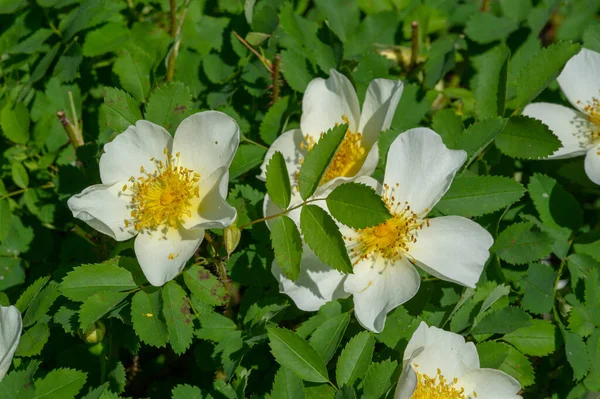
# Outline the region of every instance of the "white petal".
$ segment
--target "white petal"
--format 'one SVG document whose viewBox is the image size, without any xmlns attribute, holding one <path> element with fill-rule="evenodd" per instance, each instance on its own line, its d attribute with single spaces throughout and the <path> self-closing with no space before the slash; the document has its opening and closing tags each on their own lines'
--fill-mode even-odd
<svg viewBox="0 0 600 399">
<path fill-rule="evenodd" d="M 182 224 L 184 228 L 189 229 L 201 228 L 204 229 L 215 228 L 222 229 L 229 226 L 235 221 L 237 214 L 236 209 L 227 203 L 226 198 L 223 194 L 221 189 L 223 181 L 227 184 L 228 176 L 227 170 L 224 166 L 213 172 L 211 175 L 204 179 L 200 180 L 199 185 L 200 196 L 192 202 L 192 217 L 185 217 Z"/>
<path fill-rule="evenodd" d="M 421 323 L 411 338 L 404 352 L 404 360 L 409 360 L 415 370 L 430 377 L 435 377 L 439 368 L 445 379 L 451 381 L 455 378 L 460 378 L 468 372 L 479 368 L 479 359 L 475 345 L 471 342 L 466 342 L 463 336 L 434 327 L 429 327 L 423 321 Z"/>
<path fill-rule="evenodd" d="M 478 369 L 470 371 L 459 380 L 457 386 L 465 388 L 465 393 L 472 393 L 473 391 L 477 394 L 477 398 L 486 399 L 516 399 L 522 397 L 516 394 L 520 391 L 521 387 L 518 381 L 502 371 L 494 369 Z"/>
<path fill-rule="evenodd" d="M 278 281 L 280 292 L 289 296 L 294 302 L 298 308 L 304 311 L 316 311 L 327 302 L 348 296 L 343 289 L 343 284 L 346 276 L 322 263 L 307 245 L 304 245 L 299 277 L 295 281 L 291 281 L 283 275 L 281 270 L 276 261 L 273 262 L 271 271 Z"/>
<path fill-rule="evenodd" d="M 600 76 L 598 72 L 600 69 L 600 53 L 586 49 L 582 49 L 579 53 L 571 58 L 566 64 L 563 70 L 557 79 L 562 90 L 572 105 L 583 112 L 586 105 L 592 104 L 593 98 L 600 98 Z"/>
<path fill-rule="evenodd" d="M 412 366 L 408 365 L 403 368 L 402 373 L 399 378 L 395 393 L 394 399 L 411 399 L 414 392 L 418 383 L 418 378 Z"/>
<path fill-rule="evenodd" d="M 444 145 L 440 136 L 432 130 L 425 128 L 413 128 L 399 135 L 391 145 L 388 154 L 384 182 L 393 188 L 398 184 L 398 188 L 394 193 L 396 200 L 402 202 L 407 201 L 413 212 L 418 214 L 430 211 L 448 189 L 457 171 L 466 160 L 466 152 L 461 150 L 450 150 Z"/>
<path fill-rule="evenodd" d="M 361 261 L 355 265 L 353 274 L 348 275 L 343 288 L 353 295 L 356 318 L 364 328 L 377 333 L 382 331 L 384 327 L 387 313 L 404 303 L 415 295 L 420 285 L 420 278 L 418 272 L 405 258 L 393 264 L 385 265 L 383 261 L 379 260 L 375 262 Z"/>
<path fill-rule="evenodd" d="M 101 179 L 104 184 L 111 184 L 121 181 L 125 181 L 132 177 L 137 177 L 141 175 L 140 170 L 142 166 L 148 171 L 155 171 L 155 163 L 149 159 L 153 158 L 165 160 L 164 149 L 171 150 L 172 144 L 172 139 L 168 132 L 163 128 L 148 121 L 141 120 L 136 122 L 136 126 L 129 126 L 126 131 L 117 136 L 114 140 L 104 146 L 104 154 L 101 156 L 99 164 Z"/>
<path fill-rule="evenodd" d="M 132 226 L 125 228 L 125 220 L 131 219 L 130 210 L 128 206 L 130 202 L 130 197 L 124 195 L 121 190 L 125 182 L 118 182 L 111 185 L 95 185 L 88 187 L 78 194 L 70 198 L 67 203 L 75 218 L 82 220 L 96 230 L 109 236 L 118 241 L 123 241 L 132 237 L 137 233 Z"/>
<path fill-rule="evenodd" d="M 526 106 L 523 111 L 523 115 L 532 117 L 541 121 L 548 126 L 553 133 L 559 138 L 563 146 L 547 158 L 552 159 L 568 158 L 582 155 L 586 152 L 586 148 L 590 137 L 590 122 L 586 119 L 585 115 L 570 108 L 561 105 L 548 103 L 534 103 Z"/>
<path fill-rule="evenodd" d="M 425 226 L 418 233 L 417 242 L 411 245 L 408 252 L 417 261 L 417 265 L 438 278 L 474 288 L 479 279 L 485 263 L 489 257 L 489 249 L 493 243 L 493 239 L 489 232 L 478 224 L 466 218 L 455 216 L 447 216 L 429 219 L 429 226 Z"/>
<path fill-rule="evenodd" d="M 176 131 L 173 146 L 173 153 L 180 153 L 181 165 L 193 170 L 204 178 L 210 175 L 217 169 L 222 167 L 229 168 L 239 144 L 240 138 L 239 128 L 234 119 L 221 112 L 215 111 L 206 111 L 194 114 L 183 120 Z"/>
<path fill-rule="evenodd" d="M 600 144 L 599 144 L 587 151 L 585 159 L 585 170 L 588 177 L 596 184 L 600 184 Z"/>
<path fill-rule="evenodd" d="M 165 232 L 161 231 L 148 232 L 140 233 L 136 238 L 134 246 L 136 256 L 145 276 L 152 285 L 157 286 L 161 286 L 172 279 L 183 270 L 185 264 L 193 255 L 202 241 L 204 236 L 204 230 L 200 229 L 191 231 L 182 229 L 178 230 L 174 229 L 169 229 Z"/>
<path fill-rule="evenodd" d="M 350 131 L 355 132 L 357 131 L 360 116 L 360 108 L 356 92 L 348 78 L 331 68 L 330 77 L 326 80 L 319 78 L 313 79 L 309 84 L 304 95 L 303 100 L 301 123 L 301 129 L 303 134 L 312 136 L 315 140 L 319 139 L 321 134 L 334 127 L 336 123 L 345 123 L 343 117 L 347 118 Z"/>
<path fill-rule="evenodd" d="M 266 153 L 265 158 L 260 168 L 261 172 L 258 178 L 266 182 L 266 168 L 270 160 L 276 151 L 280 152 L 284 157 L 292 185 L 296 185 L 296 174 L 299 170 L 301 165 L 300 162 L 306 156 L 307 150 L 306 146 L 303 145 L 304 141 L 304 136 L 300 129 L 294 129 L 284 133 L 276 139 Z"/>
<path fill-rule="evenodd" d="M 363 137 L 363 142 L 370 146 L 377 141 L 382 131 L 386 130 L 390 127 L 399 101 L 403 90 L 403 82 L 399 80 L 375 79 L 369 84 L 362 110 L 358 131 L 362 133 Z"/>
<path fill-rule="evenodd" d="M 22 319 L 20 311 L 14 306 L 7 306 L 9 307 L 0 306 L 0 380 L 2 380 L 10 367 L 15 352 L 20 340 L 22 328 Z"/>
</svg>

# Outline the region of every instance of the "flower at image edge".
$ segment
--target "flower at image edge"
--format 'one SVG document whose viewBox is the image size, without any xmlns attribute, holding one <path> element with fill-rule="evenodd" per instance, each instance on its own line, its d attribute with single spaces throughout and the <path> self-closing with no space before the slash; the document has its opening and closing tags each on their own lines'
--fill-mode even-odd
<svg viewBox="0 0 600 399">
<path fill-rule="evenodd" d="M 0 380 L 2 380 L 10 367 L 14 355 L 20 340 L 22 328 L 22 319 L 20 311 L 14 306 L 7 306 L 9 307 L 0 306 Z"/>
</svg>

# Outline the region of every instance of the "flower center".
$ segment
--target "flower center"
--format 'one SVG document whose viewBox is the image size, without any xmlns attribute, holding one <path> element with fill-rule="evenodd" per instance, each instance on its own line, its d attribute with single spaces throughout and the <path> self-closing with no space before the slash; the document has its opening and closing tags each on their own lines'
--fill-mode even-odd
<svg viewBox="0 0 600 399">
<path fill-rule="evenodd" d="M 184 216 L 191 216 L 191 199 L 200 197 L 198 183 L 200 175 L 191 170 L 179 165 L 179 152 L 174 156 L 170 155 L 167 148 L 164 152 L 166 161 L 151 159 L 155 164 L 156 170 L 152 173 L 145 171 L 141 166 L 140 171 L 144 175 L 136 178 L 131 177 L 121 191 L 126 192 L 129 188 L 132 193 L 130 208 L 132 220 L 125 220 L 125 227 L 132 225 L 137 231 L 154 230 L 160 226 L 167 227 L 176 227 Z"/>
<path fill-rule="evenodd" d="M 456 378 L 449 384 L 441 373 L 439 368 L 435 377 L 428 377 L 427 375 L 417 372 L 416 373 L 418 377 L 418 382 L 415 390 L 410 399 L 467 399 L 464 393 L 464 388 L 457 389 L 454 385 L 459 381 Z M 473 397 L 476 397 L 476 393 L 473 393 Z"/>
<path fill-rule="evenodd" d="M 392 262 L 399 260 L 408 252 L 409 245 L 416 242 L 418 230 L 422 229 L 424 225 L 428 225 L 428 220 L 422 220 L 420 216 L 413 212 L 407 202 L 396 202 L 394 197 L 388 185 L 384 185 L 385 191 L 383 199 L 388 209 L 393 216 L 386 221 L 376 226 L 355 230 L 359 234 L 355 237 L 345 237 L 346 240 L 351 243 L 349 248 L 351 256 L 355 259 L 354 263 L 369 258 L 381 257 Z"/>
<path fill-rule="evenodd" d="M 596 142 L 600 141 L 600 100 L 594 97 L 591 102 L 588 102 L 583 108 L 588 123 L 578 122 L 574 122 L 579 129 L 582 136 L 583 147 L 595 144 Z M 579 105 L 582 101 L 577 101 Z"/>
</svg>

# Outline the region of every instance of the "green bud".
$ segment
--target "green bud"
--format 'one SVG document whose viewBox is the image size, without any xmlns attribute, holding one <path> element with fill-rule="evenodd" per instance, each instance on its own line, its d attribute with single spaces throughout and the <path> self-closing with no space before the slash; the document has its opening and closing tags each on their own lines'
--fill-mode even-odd
<svg viewBox="0 0 600 399">
<path fill-rule="evenodd" d="M 225 247 L 229 257 L 234 251 L 238 245 L 241 238 L 241 230 L 235 225 L 231 225 L 224 230 L 224 235 Z"/>
<path fill-rule="evenodd" d="M 104 337 L 106 330 L 105 325 L 101 321 L 97 321 L 84 332 L 82 336 L 83 340 L 90 344 L 96 344 L 102 341 Z"/>
</svg>

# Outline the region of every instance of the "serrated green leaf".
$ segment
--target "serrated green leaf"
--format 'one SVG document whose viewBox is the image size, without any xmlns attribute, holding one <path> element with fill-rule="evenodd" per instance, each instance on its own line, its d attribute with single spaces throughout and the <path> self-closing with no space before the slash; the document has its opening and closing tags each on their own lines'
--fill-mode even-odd
<svg viewBox="0 0 600 399">
<path fill-rule="evenodd" d="M 514 307 L 507 307 L 495 311 L 484 316 L 480 322 L 475 326 L 471 332 L 474 334 L 481 334 L 500 333 L 504 334 L 509 333 L 517 329 L 531 325 L 531 318 L 523 309 Z"/>
<path fill-rule="evenodd" d="M 42 290 L 50 278 L 50 276 L 46 276 L 37 279 L 34 283 L 29 286 L 21 295 L 15 304 L 17 308 L 21 313 L 25 312 L 32 301 Z"/>
<path fill-rule="evenodd" d="M 38 379 L 35 383 L 36 391 L 36 399 L 74 399 L 83 387 L 87 379 L 87 373 L 73 369 L 63 368 L 53 370 L 42 379 Z"/>
<path fill-rule="evenodd" d="M 79 330 L 78 313 L 77 309 L 71 308 L 67 306 L 61 306 L 55 314 L 54 317 L 54 321 L 62 326 L 65 332 L 72 335 Z"/>
<path fill-rule="evenodd" d="M 590 367 L 590 361 L 586 346 L 583 340 L 579 335 L 570 332 L 563 328 L 562 330 L 565 343 L 565 348 L 567 359 L 573 370 L 573 376 L 574 380 L 580 380 L 586 375 Z"/>
<path fill-rule="evenodd" d="M 289 97 L 285 96 L 274 103 L 269 109 L 265 115 L 260 125 L 259 134 L 262 140 L 270 146 L 280 134 L 284 123 L 284 119 L 283 117 L 288 107 L 289 101 Z"/>
<path fill-rule="evenodd" d="M 125 292 L 99 291 L 84 300 L 80 308 L 79 315 L 79 320 L 82 331 L 85 331 L 94 323 L 100 319 L 120 304 L 130 293 Z"/>
<path fill-rule="evenodd" d="M 541 174 L 536 173 L 530 179 L 528 190 L 541 219 L 544 223 L 553 227 L 566 227 L 575 230 L 580 227 L 583 221 L 583 212 L 579 204 L 572 194 L 564 190 L 558 182 L 552 178 Z"/>
<path fill-rule="evenodd" d="M 199 338 L 206 339 L 216 342 L 220 342 L 230 334 L 237 331 L 237 326 L 232 320 L 218 313 L 213 312 L 205 314 L 199 319 L 201 325 L 201 329 L 197 330 L 196 334 Z"/>
<path fill-rule="evenodd" d="M 452 109 L 443 109 L 438 111 L 433 115 L 432 124 L 432 129 L 441 136 L 444 143 L 449 149 L 455 149 L 458 142 L 464 130 L 464 125 L 460 116 Z"/>
<path fill-rule="evenodd" d="M 265 148 L 252 144 L 241 144 L 235 154 L 231 165 L 229 169 L 230 175 L 230 180 L 234 179 L 254 168 L 262 163 L 266 152 Z"/>
<path fill-rule="evenodd" d="M 510 51 L 506 45 L 500 45 L 488 51 L 476 60 L 476 66 L 478 70 L 477 81 L 475 88 L 475 112 L 478 119 L 484 119 L 490 117 L 503 116 L 504 112 L 506 94 L 507 76 Z"/>
<path fill-rule="evenodd" d="M 157 88 L 151 95 L 146 108 L 145 119 L 162 126 L 172 134 L 173 134 L 183 119 L 190 115 L 193 107 L 190 90 L 182 82 L 171 82 Z"/>
<path fill-rule="evenodd" d="M 503 371 L 518 380 L 522 387 L 526 387 L 534 383 L 534 371 L 527 357 L 511 346 L 505 343 L 489 341 L 477 344 L 477 350 L 479 355 L 481 367 L 497 369 Z"/>
<path fill-rule="evenodd" d="M 518 24 L 514 21 L 510 19 L 493 15 L 491 12 L 478 12 L 473 15 L 466 24 L 465 31 L 466 35 L 475 42 L 482 44 L 490 43 L 494 41 L 506 39 L 508 35 L 518 28 Z"/>
<path fill-rule="evenodd" d="M 271 393 L 271 398 L 292 399 L 304 399 L 305 397 L 304 387 L 302 381 L 292 372 L 284 367 L 280 367 L 275 376 Z"/>
<path fill-rule="evenodd" d="M 139 102 L 144 103 L 150 91 L 150 82 L 151 72 L 153 64 L 151 56 L 139 47 L 132 46 L 121 50 L 119 55 L 113 66 L 114 73 L 118 76 L 122 86 L 129 93 Z"/>
<path fill-rule="evenodd" d="M 81 47 L 79 43 L 74 42 L 68 46 L 58 60 L 54 68 L 53 75 L 61 82 L 69 82 L 75 79 L 83 58 Z"/>
<path fill-rule="evenodd" d="M 281 70 L 284 78 L 291 88 L 298 92 L 303 93 L 306 89 L 312 78 L 312 76 L 308 70 L 306 58 L 298 51 L 293 48 L 284 50 L 281 53 Z"/>
<path fill-rule="evenodd" d="M 600 391 L 600 330 L 596 330 L 592 335 L 587 341 L 587 350 L 589 354 L 591 367 L 589 373 L 584 382 L 587 388 L 592 391 Z"/>
<path fill-rule="evenodd" d="M 180 384 L 173 388 L 171 395 L 171 399 L 196 399 L 203 398 L 201 390 L 198 387 L 185 384 Z"/>
<path fill-rule="evenodd" d="M 522 264 L 536 261 L 548 255 L 552 252 L 552 244 L 553 240 L 546 234 L 540 231 L 533 230 L 533 225 L 530 223 L 516 223 L 503 230 L 497 238 L 492 248 L 500 258 L 509 263 L 514 264 Z"/>
<path fill-rule="evenodd" d="M 266 169 L 266 187 L 269 195 L 273 202 L 283 209 L 287 209 L 291 199 L 291 184 L 285 160 L 282 154 L 278 151 L 273 154 Z"/>
<path fill-rule="evenodd" d="M 274 220 L 271 225 L 271 241 L 277 263 L 286 277 L 294 281 L 298 278 L 300 271 L 300 266 L 303 252 L 301 236 L 295 223 L 292 219 L 284 215 Z"/>
<path fill-rule="evenodd" d="M 21 163 L 17 162 L 13 162 L 11 166 L 11 170 L 12 178 L 15 184 L 19 187 L 23 189 L 27 188 L 29 184 L 29 176 L 26 169 Z"/>
<path fill-rule="evenodd" d="M 129 31 L 125 25 L 121 23 L 110 22 L 101 27 L 90 32 L 86 35 L 83 47 L 83 54 L 87 57 L 93 57 L 112 52 L 118 52 L 123 43 L 127 41 L 129 37 Z"/>
<path fill-rule="evenodd" d="M 352 338 L 346 345 L 342 351 L 336 365 L 336 378 L 338 385 L 352 385 L 357 379 L 362 377 L 366 373 L 371 361 L 375 347 L 375 340 L 372 334 L 367 331 L 363 331 Z"/>
<path fill-rule="evenodd" d="M 141 120 L 142 116 L 137 102 L 127 93 L 119 89 L 108 87 L 103 88 L 104 103 L 104 107 L 106 114 L 106 122 L 108 127 L 116 131 L 124 131 L 131 125 L 135 125 L 136 121 Z"/>
<path fill-rule="evenodd" d="M 581 49 L 581 45 L 567 42 L 563 42 L 554 44 L 542 49 L 536 54 L 532 56 L 519 73 L 517 80 L 517 93 L 516 102 L 517 108 L 522 108 L 530 102 L 536 97 L 557 77 L 567 61 Z"/>
<path fill-rule="evenodd" d="M 8 201 L 5 199 L 0 199 L 0 243 L 6 238 L 10 231 L 12 218 L 10 207 Z"/>
<path fill-rule="evenodd" d="M 537 159 L 549 156 L 561 147 L 561 142 L 547 126 L 537 119 L 519 115 L 511 117 L 496 138 L 495 143 L 498 149 L 504 154 L 514 158 L 531 159 Z"/>
<path fill-rule="evenodd" d="M 317 352 L 304 340 L 292 331 L 277 327 L 268 327 L 267 332 L 269 339 L 269 346 L 278 363 L 292 371 L 303 380 L 313 382 L 328 382 L 328 374 L 325 364 Z"/>
<path fill-rule="evenodd" d="M 505 335 L 502 339 L 511 344 L 526 355 L 539 356 L 546 356 L 556 350 L 556 327 L 550 321 L 544 320 L 531 320 L 532 326 L 519 328 Z"/>
<path fill-rule="evenodd" d="M 27 368 L 28 369 L 9 372 L 0 382 L 0 390 L 6 399 L 35 399 L 35 391 L 32 377 L 41 363 L 37 361 L 31 361 Z"/>
<path fill-rule="evenodd" d="M 2 110 L 0 114 L 0 123 L 4 136 L 14 143 L 21 144 L 25 144 L 29 139 L 29 132 L 30 118 L 28 109 L 23 103 L 19 102 L 13 105 L 7 104 Z"/>
<path fill-rule="evenodd" d="M 387 208 L 385 203 L 379 195 L 370 187 L 366 185 L 358 183 L 346 183 L 336 187 L 327 197 L 326 201 L 328 209 L 331 213 L 339 222 L 356 229 L 360 229 L 378 225 L 387 221 L 391 216 L 390 212 Z"/>
<path fill-rule="evenodd" d="M 19 344 L 15 353 L 15 356 L 29 357 L 37 355 L 40 353 L 50 337 L 50 331 L 47 323 L 39 322 L 32 327 L 24 331 L 20 339 Z"/>
<path fill-rule="evenodd" d="M 507 207 L 520 199 L 525 191 L 524 187 L 519 183 L 512 179 L 499 176 L 460 176 L 453 181 L 451 186 L 444 196 L 436 206 L 438 210 L 445 214 L 463 216 L 468 217 L 479 216 L 499 210 Z"/>
<path fill-rule="evenodd" d="M 371 364 L 364 379 L 363 397 L 366 399 L 376 399 L 382 397 L 390 388 L 395 381 L 391 381 L 398 363 L 388 359 L 380 363 L 375 362 Z"/>
<path fill-rule="evenodd" d="M 23 326 L 27 327 L 32 325 L 41 319 L 49 310 L 59 296 L 59 287 L 58 283 L 51 281 L 41 292 L 32 299 L 23 318 Z"/>
<path fill-rule="evenodd" d="M 342 124 L 328 130 L 311 149 L 305 157 L 299 172 L 299 189 L 301 197 L 306 200 L 313 194 L 322 182 L 322 178 L 334 157 L 338 147 L 344 138 L 348 128 L 348 124 Z"/>
<path fill-rule="evenodd" d="M 168 341 L 168 333 L 167 326 L 161 317 L 162 313 L 161 293 L 160 290 L 154 290 L 152 291 L 139 291 L 133 296 L 131 306 L 131 318 L 135 332 L 143 342 L 149 345 L 157 347 L 164 347 Z"/>
<path fill-rule="evenodd" d="M 534 263 L 529 266 L 527 277 L 525 281 L 526 291 L 522 301 L 523 308 L 533 313 L 542 314 L 550 311 L 554 301 L 554 285 L 556 278 L 556 272 L 550 267 L 540 263 Z"/>
<path fill-rule="evenodd" d="M 307 205 L 302 208 L 300 219 L 300 225 L 304 239 L 308 245 L 315 253 L 320 260 L 329 266 L 344 273 L 352 273 L 352 266 L 343 238 L 332 217 L 320 207 L 313 205 Z"/>
<path fill-rule="evenodd" d="M 174 352 L 180 355 L 184 353 L 192 342 L 193 334 L 193 324 L 191 316 L 190 306 L 184 290 L 174 281 L 170 281 L 162 288 L 163 312 L 166 321 L 170 342 Z"/>
<path fill-rule="evenodd" d="M 479 155 L 487 147 L 491 144 L 503 128 L 505 123 L 505 120 L 499 117 L 481 120 L 469 126 L 460 137 L 455 146 L 455 149 L 462 149 L 466 151 L 468 156 L 468 160 L 465 165 L 471 164 Z"/>
<path fill-rule="evenodd" d="M 433 42 L 428 53 L 428 58 L 424 66 L 425 79 L 424 84 L 425 88 L 430 89 L 434 88 L 438 82 L 442 79 L 445 74 L 455 66 L 455 51 L 456 43 L 458 39 L 456 35 L 449 35 L 447 36 L 442 36 Z"/>
<path fill-rule="evenodd" d="M 219 279 L 203 267 L 198 265 L 194 265 L 186 270 L 183 275 L 185 284 L 191 292 L 194 295 L 201 301 L 212 306 L 216 306 L 223 305 L 229 296 L 225 288 Z"/>
<path fill-rule="evenodd" d="M 89 298 L 89 296 L 101 291 L 112 292 L 124 291 L 133 289 L 137 287 L 132 275 L 128 270 L 118 266 L 118 257 L 98 264 L 90 264 L 77 267 L 63 278 L 60 288 L 63 295 L 72 300 L 82 302 Z"/>
<path fill-rule="evenodd" d="M 343 337 L 347 327 L 350 321 L 350 317 L 349 313 L 344 313 L 340 315 L 329 319 L 313 332 L 309 341 L 310 344 L 321 357 L 326 364 L 329 362 L 335 353 Z"/>
</svg>

